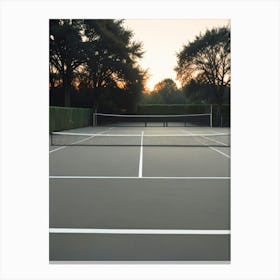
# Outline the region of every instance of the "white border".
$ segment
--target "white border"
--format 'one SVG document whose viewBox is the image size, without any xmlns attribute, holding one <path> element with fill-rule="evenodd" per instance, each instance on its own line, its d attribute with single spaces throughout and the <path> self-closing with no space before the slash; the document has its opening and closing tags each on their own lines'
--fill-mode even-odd
<svg viewBox="0 0 280 280">
<path fill-rule="evenodd" d="M 1 279 L 119 279 L 124 280 L 141 279 L 264 279 L 268 280 L 279 279 L 279 220 L 279 126 L 279 2 L 275 0 L 255 1 L 135 1 L 20 1 L 8 0 L 1 2 L 0 16 L 1 38 L 1 110 L 1 191 L 0 195 L 1 219 L 1 237 L 0 241 Z M 48 66 L 48 18 L 142 18 L 231 18 L 232 30 L 232 72 L 233 76 L 232 93 L 232 195 L 232 261 L 229 265 L 185 264 L 160 265 L 156 264 L 107 264 L 88 264 L 82 265 L 62 264 L 58 266 L 48 264 L 48 95 L 47 88 Z"/>
</svg>

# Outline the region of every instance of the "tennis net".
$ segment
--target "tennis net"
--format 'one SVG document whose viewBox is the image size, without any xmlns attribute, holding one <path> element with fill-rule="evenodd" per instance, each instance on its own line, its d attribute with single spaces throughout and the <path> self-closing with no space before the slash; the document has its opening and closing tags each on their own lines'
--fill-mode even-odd
<svg viewBox="0 0 280 280">
<path fill-rule="evenodd" d="M 94 113 L 93 118 L 93 126 L 104 126 L 108 125 L 113 126 L 141 126 L 145 127 L 150 126 L 164 126 L 162 127 L 169 126 L 205 126 L 212 127 L 212 113 L 198 114 L 172 115 L 125 115 L 97 113 Z"/>
<path fill-rule="evenodd" d="M 135 134 L 92 134 L 78 133 L 56 132 L 51 133 L 51 145 L 56 146 L 180 146 L 185 147 L 189 146 L 196 147 L 230 147 L 230 134 L 223 133 L 215 134 L 147 134 L 141 133 Z"/>
</svg>

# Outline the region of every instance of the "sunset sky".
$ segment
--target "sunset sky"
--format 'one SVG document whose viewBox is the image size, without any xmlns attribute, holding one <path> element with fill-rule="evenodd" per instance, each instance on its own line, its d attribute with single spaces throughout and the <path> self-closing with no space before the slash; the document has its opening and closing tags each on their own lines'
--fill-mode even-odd
<svg viewBox="0 0 280 280">
<path fill-rule="evenodd" d="M 184 44 L 194 40 L 196 35 L 214 27 L 219 27 L 229 25 L 231 20 L 227 19 L 152 19 L 130 19 L 125 21 L 124 25 L 126 27 L 134 32 L 134 39 L 143 43 L 145 53 L 143 59 L 141 59 L 140 64 L 144 69 L 149 69 L 150 78 L 147 82 L 147 87 L 151 91 L 156 83 L 166 78 L 171 78 L 175 80 L 178 86 L 181 85 L 176 80 L 176 75 L 174 68 L 176 65 L 176 53 L 180 51 Z"/>
</svg>

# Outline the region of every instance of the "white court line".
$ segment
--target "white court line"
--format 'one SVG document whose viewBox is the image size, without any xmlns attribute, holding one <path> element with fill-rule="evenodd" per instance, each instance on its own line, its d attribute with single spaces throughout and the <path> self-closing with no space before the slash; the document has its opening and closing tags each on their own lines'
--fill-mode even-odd
<svg viewBox="0 0 280 280">
<path fill-rule="evenodd" d="M 81 140 L 71 143 L 71 145 L 80 143 L 87 140 L 91 138 L 93 138 L 98 135 L 106 132 L 114 128 L 112 127 L 108 129 L 99 133 L 100 134 L 95 134 L 92 136 L 86 138 L 82 140 Z M 56 151 L 66 148 L 68 146 L 63 146 L 56 149 L 52 149 L 54 150 L 49 151 L 49 154 Z M 61 135 L 68 134 L 65 132 L 66 133 L 61 132 L 58 134 Z M 78 135 L 76 134 L 78 133 L 74 134 L 74 135 Z M 79 135 L 81 135 L 80 133 Z"/>
<path fill-rule="evenodd" d="M 230 156 L 228 154 L 224 153 L 219 150 L 214 148 L 215 147 L 207 147 L 209 148 L 228 158 L 230 158 Z M 184 131 L 188 133 L 188 135 L 196 135 L 191 132 L 183 130 Z M 196 139 L 196 141 L 200 142 L 202 144 L 204 143 L 198 140 L 200 139 Z M 207 138 L 208 137 L 202 136 L 203 138 Z M 225 144 L 224 142 L 223 144 Z"/>
<path fill-rule="evenodd" d="M 224 153 L 219 150 L 214 148 L 215 147 L 208 147 L 211 149 L 223 155 L 228 158 L 230 158 L 230 156 L 228 154 Z"/>
<path fill-rule="evenodd" d="M 139 168 L 138 177 L 140 178 L 142 177 L 143 163 L 143 139 L 144 131 L 142 131 L 141 134 L 141 138 L 140 149 L 139 164 Z"/>
<path fill-rule="evenodd" d="M 230 156 L 228 154 L 224 153 L 219 150 L 215 148 L 210 146 L 209 148 L 219 153 L 228 158 L 230 158 Z M 202 136 L 203 138 L 210 139 L 212 141 L 222 144 L 226 146 L 226 144 L 222 142 L 208 138 L 209 137 Z"/>
<path fill-rule="evenodd" d="M 222 133 L 218 134 L 192 134 L 194 133 L 189 134 L 183 133 L 185 134 L 145 134 L 145 138 L 146 136 L 151 137 L 160 137 L 158 136 L 163 137 L 185 137 L 192 136 L 197 137 L 195 136 L 205 137 L 210 136 L 208 137 L 213 136 L 229 136 L 229 134 L 220 134 Z M 225 143 L 222 144 L 226 145 Z M 136 134 L 135 136 L 137 136 Z"/>
<path fill-rule="evenodd" d="M 212 139 L 206 136 L 202 136 L 202 137 L 207 139 L 211 141 L 213 141 L 219 144 L 221 144 L 225 146 L 229 146 L 225 143 L 214 139 Z M 214 133 L 213 136 L 215 136 Z"/>
<path fill-rule="evenodd" d="M 103 132 L 95 133 L 75 133 L 59 132 L 54 132 L 53 135 L 58 135 L 75 136 L 87 136 L 91 137 L 102 136 L 114 137 L 113 136 L 123 137 L 140 136 L 142 135 L 140 134 L 103 134 Z M 112 129 L 111 127 L 110 129 Z"/>
<path fill-rule="evenodd" d="M 51 153 L 65 148 L 67 146 L 64 146 L 57 148 L 50 151 L 49 150 L 49 155 Z"/>
<path fill-rule="evenodd" d="M 215 133 L 220 133 L 220 131 L 215 130 L 211 129 L 211 131 L 213 131 Z M 228 129 L 229 131 L 231 130 L 229 129 Z"/>
<path fill-rule="evenodd" d="M 155 177 L 149 176 L 145 177 L 133 176 L 49 176 L 49 179 L 149 179 L 153 180 L 153 179 L 157 180 L 159 179 L 184 180 L 228 180 L 231 178 L 229 177 L 161 177 L 153 176 Z"/>
<path fill-rule="evenodd" d="M 177 117 L 194 116 L 206 116 L 211 115 L 210 113 L 194 114 L 187 114 L 169 115 L 139 115 L 135 114 L 129 115 L 118 114 L 96 113 L 96 116 L 107 116 L 124 117 L 131 117 L 144 118 L 148 117 L 159 118 L 171 116 L 172 117 Z"/>
<path fill-rule="evenodd" d="M 52 134 L 54 135 L 58 135 L 77 136 L 85 136 L 94 137 L 98 136 L 115 137 L 113 136 L 120 137 L 130 137 L 137 136 L 135 137 L 142 136 L 142 134 L 108 134 L 96 133 L 92 134 L 88 133 L 74 133 L 60 132 L 56 132 Z M 221 134 L 223 133 L 217 134 L 190 134 L 192 135 L 187 134 L 183 133 L 185 134 L 145 134 L 145 138 L 146 136 L 151 137 L 177 137 L 196 136 L 206 137 L 209 136 L 229 136 L 229 134 Z M 222 144 L 226 145 L 225 143 Z"/>
<path fill-rule="evenodd" d="M 179 235 L 230 235 L 230 230 L 195 230 L 173 229 L 101 229 L 81 228 L 50 228 L 49 233 L 70 233 L 95 234 L 149 234 L 155 234 L 174 235 L 172 234 Z"/>
</svg>

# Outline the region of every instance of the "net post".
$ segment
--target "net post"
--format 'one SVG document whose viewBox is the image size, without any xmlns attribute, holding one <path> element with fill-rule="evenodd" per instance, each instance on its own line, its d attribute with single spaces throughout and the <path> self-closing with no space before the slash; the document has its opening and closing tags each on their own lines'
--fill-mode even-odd
<svg viewBox="0 0 280 280">
<path fill-rule="evenodd" d="M 212 111 L 213 107 L 212 109 L 212 103 L 210 106 L 210 127 L 213 127 L 213 109 Z"/>
<path fill-rule="evenodd" d="M 96 126 L 97 126 L 97 114 L 96 116 L 97 112 L 97 109 L 95 109 L 93 115 L 93 127 Z"/>
<path fill-rule="evenodd" d="M 93 113 L 93 121 L 92 125 L 93 127 L 96 126 L 96 115 L 97 114 Z"/>
</svg>

